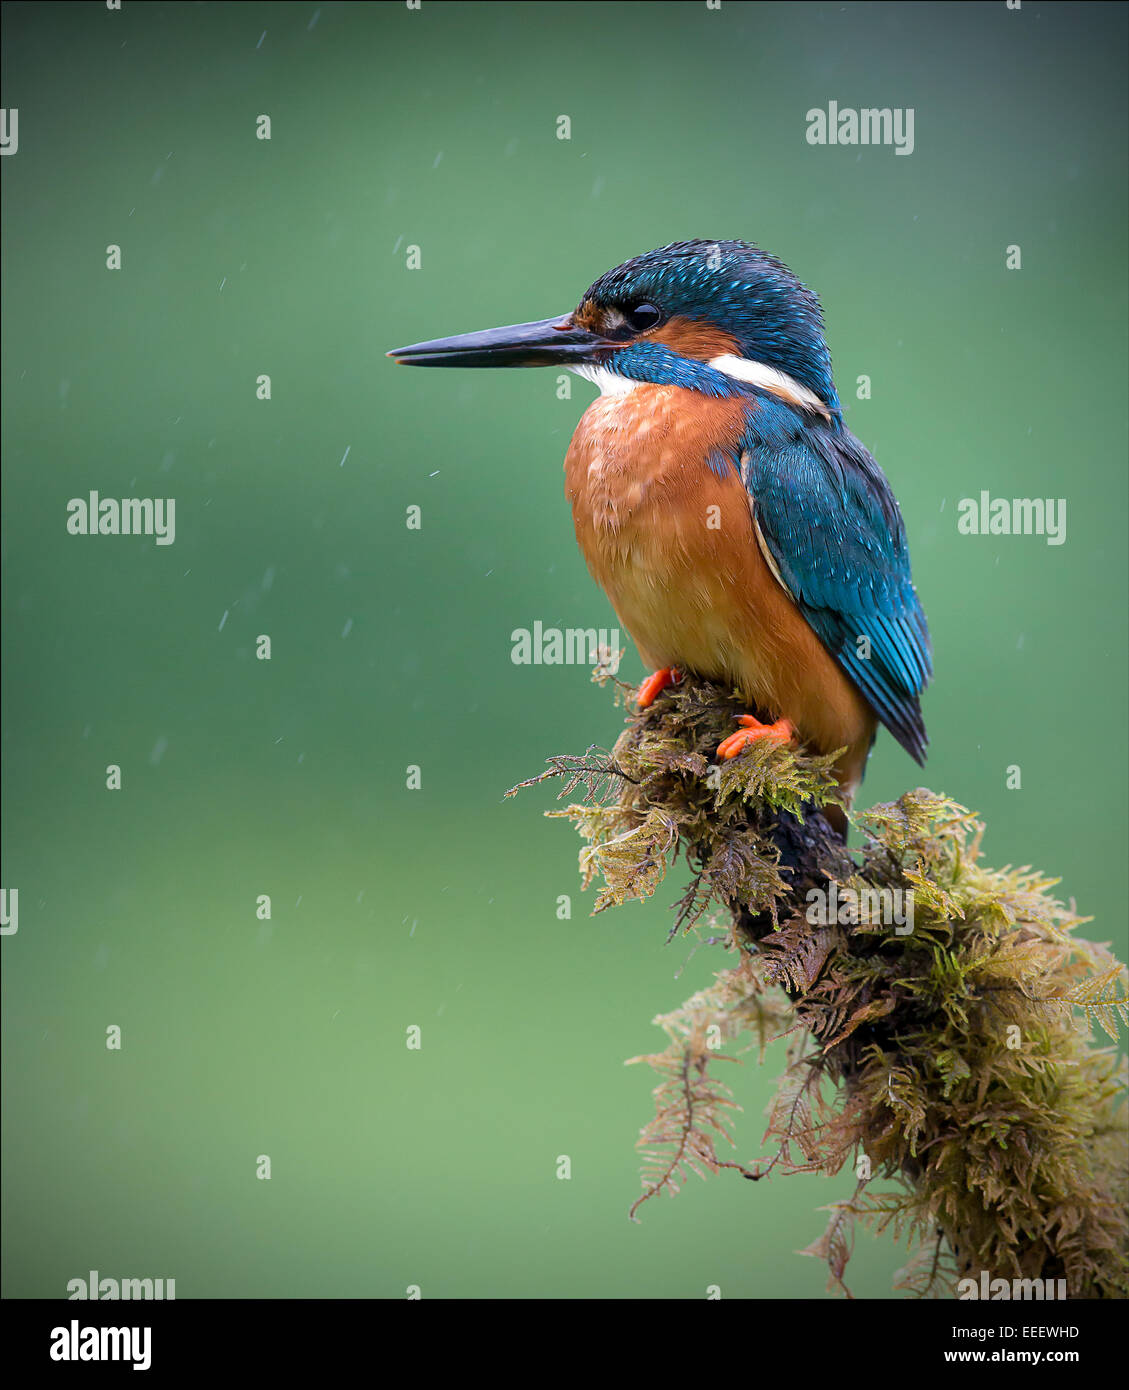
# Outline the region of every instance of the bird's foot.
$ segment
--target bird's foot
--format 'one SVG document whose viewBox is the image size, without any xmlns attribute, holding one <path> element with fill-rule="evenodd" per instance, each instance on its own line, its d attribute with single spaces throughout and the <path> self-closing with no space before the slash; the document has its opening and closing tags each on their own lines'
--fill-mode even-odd
<svg viewBox="0 0 1129 1390">
<path fill-rule="evenodd" d="M 777 743 L 785 743 L 795 737 L 795 730 L 789 720 L 782 718 L 771 724 L 764 724 L 751 715 L 737 716 L 742 728 L 725 739 L 719 746 L 717 750 L 718 755 L 726 760 L 736 757 L 748 744 L 761 740 L 767 740 Z"/>
<path fill-rule="evenodd" d="M 656 671 L 641 684 L 636 696 L 636 703 L 639 710 L 644 710 L 650 707 L 659 694 L 665 689 L 681 680 L 681 674 L 677 668 L 667 667 Z"/>
</svg>

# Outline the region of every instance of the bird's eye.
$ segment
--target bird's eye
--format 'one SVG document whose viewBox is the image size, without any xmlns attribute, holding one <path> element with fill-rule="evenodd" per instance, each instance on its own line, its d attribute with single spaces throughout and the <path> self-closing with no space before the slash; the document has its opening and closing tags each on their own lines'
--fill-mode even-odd
<svg viewBox="0 0 1129 1390">
<path fill-rule="evenodd" d="M 662 311 L 654 305 L 648 302 L 643 302 L 633 306 L 626 311 L 626 319 L 631 328 L 637 332 L 643 332 L 654 327 L 660 323 L 663 317 Z"/>
</svg>

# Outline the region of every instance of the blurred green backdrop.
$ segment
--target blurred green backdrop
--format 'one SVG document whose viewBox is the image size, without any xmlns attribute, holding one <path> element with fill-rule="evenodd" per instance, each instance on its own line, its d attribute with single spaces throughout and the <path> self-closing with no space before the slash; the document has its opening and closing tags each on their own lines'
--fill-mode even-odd
<svg viewBox="0 0 1129 1390">
<path fill-rule="evenodd" d="M 3 106 L 19 108 L 18 153 L 3 159 L 4 887 L 19 889 L 19 933 L 3 938 L 4 1289 L 8 1295 L 57 1295 L 84 1273 L 175 1278 L 178 1296 L 488 1296 L 822 1295 L 826 1271 L 793 1253 L 823 1230 L 817 1205 L 848 1193 L 852 1180 L 715 1178 L 624 1219 L 639 1186 L 633 1140 L 650 1114 L 651 1073 L 621 1060 L 662 1046 L 651 1016 L 674 1007 L 726 964 L 721 948 L 665 939 L 678 873 L 654 902 L 588 918 L 571 831 L 540 816 L 552 794 L 500 795 L 550 754 L 614 740 L 621 717 L 580 667 L 515 667 L 508 637 L 516 627 L 615 625 L 574 546 L 560 462 L 591 387 L 557 400 L 555 373 L 406 373 L 381 355 L 402 342 L 566 311 L 605 267 L 676 238 L 750 237 L 784 258 L 822 296 L 847 419 L 888 472 L 903 507 L 938 670 L 924 707 L 933 744 L 925 781 L 984 814 L 988 860 L 1043 866 L 1123 953 L 1126 808 L 1125 8 L 1120 5 L 956 5 L 528 4 L 310 4 L 4 6 Z M 176 498 L 176 543 L 69 536 L 65 503 L 89 493 Z M 1068 498 L 1068 541 L 957 535 L 956 505 L 980 493 Z M 829 104 L 915 108 L 915 150 L 808 146 L 804 113 Z M 755 1158 L 780 1055 L 737 1072 L 739 1156 Z M 924 780 L 887 735 L 880 738 L 863 793 L 869 803 Z M 886 1296 L 898 1251 L 860 1238 L 851 1270 L 858 1295 Z"/>
</svg>

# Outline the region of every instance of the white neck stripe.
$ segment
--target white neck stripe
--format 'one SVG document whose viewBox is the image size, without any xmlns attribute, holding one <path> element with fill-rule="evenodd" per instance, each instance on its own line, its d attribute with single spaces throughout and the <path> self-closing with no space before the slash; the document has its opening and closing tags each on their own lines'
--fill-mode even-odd
<svg viewBox="0 0 1129 1390">
<path fill-rule="evenodd" d="M 830 413 L 824 402 L 813 392 L 790 376 L 768 365 L 731 354 L 724 354 L 710 360 L 708 365 L 726 375 L 770 391 L 803 408 L 830 418 Z M 571 372 L 595 384 L 603 396 L 623 396 L 634 390 L 641 382 L 623 376 L 606 367 L 590 363 L 586 363 L 568 368 Z"/>
<path fill-rule="evenodd" d="M 709 365 L 728 376 L 766 389 L 811 411 L 819 413 L 829 418 L 830 413 L 824 402 L 813 392 L 790 376 L 766 364 L 731 354 L 724 354 L 710 360 Z"/>
</svg>

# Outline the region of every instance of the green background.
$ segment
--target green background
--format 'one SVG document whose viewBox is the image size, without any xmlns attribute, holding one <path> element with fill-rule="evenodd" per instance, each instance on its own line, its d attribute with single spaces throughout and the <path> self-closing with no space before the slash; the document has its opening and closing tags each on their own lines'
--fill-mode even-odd
<svg viewBox="0 0 1129 1390">
<path fill-rule="evenodd" d="M 605 268 L 672 239 L 748 237 L 777 253 L 822 296 L 847 423 L 874 452 L 899 494 L 935 647 L 936 679 L 924 702 L 932 749 L 924 774 L 883 734 L 862 793 L 866 805 L 924 781 L 984 814 L 988 861 L 1041 865 L 1095 922 L 1085 931 L 1125 952 L 1126 734 L 1126 346 L 1124 6 L 955 5 L 455 4 L 311 4 L 4 6 L 3 106 L 19 108 L 19 153 L 3 159 L 3 886 L 20 889 L 20 931 L 3 939 L 4 1288 L 8 1295 L 57 1295 L 84 1273 L 175 1278 L 178 1296 L 492 1296 L 822 1296 L 826 1271 L 793 1253 L 823 1230 L 818 1205 L 849 1193 L 852 1177 L 699 1180 L 628 1222 L 653 1075 L 622 1060 L 663 1045 L 652 1023 L 727 965 L 722 948 L 665 939 L 680 872 L 649 902 L 593 918 L 578 888 L 573 831 L 541 817 L 549 790 L 500 797 L 552 754 L 612 743 L 622 717 L 581 668 L 513 666 L 509 635 L 518 626 L 614 626 L 613 613 L 580 561 L 562 492 L 561 459 L 591 387 L 557 400 L 555 372 L 403 372 L 382 355 L 403 342 L 565 312 Z M 89 493 L 176 498 L 176 543 L 68 536 L 65 503 Z M 805 113 L 828 104 L 915 108 L 915 152 L 807 145 Z M 1067 497 L 1068 541 L 957 535 L 959 498 Z M 735 1070 L 740 1158 L 756 1158 L 780 1053 Z M 860 1236 L 851 1270 L 857 1295 L 886 1296 L 898 1251 Z M 123 790 L 105 789 L 107 764 L 123 767 Z M 272 921 L 256 920 L 257 894 L 272 895 Z M 108 244 L 122 246 L 123 270 L 104 268 Z"/>
</svg>

